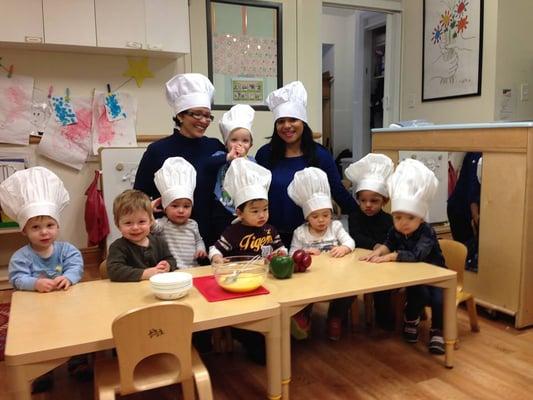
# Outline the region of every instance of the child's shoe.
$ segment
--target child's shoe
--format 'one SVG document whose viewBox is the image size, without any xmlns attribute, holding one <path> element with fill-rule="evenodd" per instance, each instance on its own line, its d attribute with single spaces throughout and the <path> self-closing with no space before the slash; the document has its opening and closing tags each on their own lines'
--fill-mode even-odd
<svg viewBox="0 0 533 400">
<path fill-rule="evenodd" d="M 411 343 L 416 343 L 418 340 L 418 334 L 419 334 L 418 330 L 420 322 L 420 317 L 419 317 L 415 320 L 409 321 L 404 318 L 403 337 L 406 342 Z"/>
<path fill-rule="evenodd" d="M 430 329 L 430 338 L 429 345 L 428 345 L 430 353 L 440 355 L 445 354 L 445 348 L 444 339 L 441 331 L 437 329 Z"/>
<path fill-rule="evenodd" d="M 305 308 L 291 318 L 291 336 L 298 340 L 303 340 L 308 338 L 310 333 L 311 325 L 310 312 L 309 314 Z"/>
<path fill-rule="evenodd" d="M 327 336 L 330 340 L 337 341 L 340 339 L 342 332 L 342 322 L 341 318 L 337 317 L 332 317 L 328 319 L 327 324 Z"/>
</svg>

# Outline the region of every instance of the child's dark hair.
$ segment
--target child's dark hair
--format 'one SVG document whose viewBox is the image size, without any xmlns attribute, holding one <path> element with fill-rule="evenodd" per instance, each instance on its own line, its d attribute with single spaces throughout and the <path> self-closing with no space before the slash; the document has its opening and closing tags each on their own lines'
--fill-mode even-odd
<svg viewBox="0 0 533 400">
<path fill-rule="evenodd" d="M 250 206 L 253 202 L 262 201 L 267 201 L 268 204 L 268 200 L 266 199 L 258 198 L 256 199 L 252 199 L 245 202 L 238 206 L 237 209 L 242 212 L 244 212 L 245 207 L 250 204 Z"/>
<path fill-rule="evenodd" d="M 313 137 L 313 132 L 306 122 L 302 121 L 303 125 L 303 130 L 301 144 L 300 146 L 303 153 L 303 156 L 309 167 L 320 167 L 316 153 L 316 149 L 317 143 L 314 142 Z M 274 167 L 281 159 L 285 158 L 285 154 L 286 144 L 277 133 L 276 123 L 275 122 L 273 132 L 270 143 L 271 145 L 271 167 Z"/>
<path fill-rule="evenodd" d="M 114 221 L 117 227 L 119 225 L 119 221 L 121 217 L 139 210 L 143 210 L 146 211 L 151 219 L 153 218 L 151 202 L 148 196 L 140 190 L 130 189 L 124 191 L 115 198 L 113 202 L 113 209 Z"/>
</svg>

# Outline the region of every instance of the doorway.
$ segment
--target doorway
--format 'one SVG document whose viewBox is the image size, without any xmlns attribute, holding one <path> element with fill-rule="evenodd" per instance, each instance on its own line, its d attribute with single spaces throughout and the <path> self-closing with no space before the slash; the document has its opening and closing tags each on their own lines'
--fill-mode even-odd
<svg viewBox="0 0 533 400">
<path fill-rule="evenodd" d="M 353 160 L 357 160 L 371 151 L 371 129 L 385 126 L 399 119 L 399 86 L 401 31 L 401 17 L 400 10 L 372 10 L 357 8 L 357 0 L 354 0 L 354 6 L 336 5 L 328 2 L 322 9 L 322 68 L 323 76 L 329 76 L 330 87 L 323 86 L 323 105 L 328 97 L 330 110 L 322 110 L 331 117 L 323 119 L 323 132 L 328 132 L 328 144 L 335 159 L 341 153 L 351 152 Z M 346 165 L 351 160 L 345 160 Z"/>
</svg>

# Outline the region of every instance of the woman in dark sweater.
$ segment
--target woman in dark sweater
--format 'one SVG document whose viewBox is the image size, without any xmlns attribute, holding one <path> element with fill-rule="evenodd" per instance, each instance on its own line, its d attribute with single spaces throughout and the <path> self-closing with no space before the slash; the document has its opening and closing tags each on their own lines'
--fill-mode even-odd
<svg viewBox="0 0 533 400">
<path fill-rule="evenodd" d="M 287 188 L 297 171 L 311 166 L 320 168 L 327 174 L 333 199 L 339 204 L 343 212 L 348 214 L 356 210 L 356 202 L 342 184 L 336 165 L 332 157 L 324 147 L 313 141 L 312 132 L 307 123 L 306 105 L 307 101 L 307 94 L 301 82 L 295 81 L 273 92 L 268 96 L 266 101 L 270 109 L 274 114 L 275 123 L 271 141 L 260 148 L 256 155 L 256 161 L 272 172 L 272 180 L 269 193 L 269 201 L 270 223 L 277 228 L 284 243 L 288 248 L 291 243 L 293 231 L 305 221 L 301 208 L 290 199 L 287 193 Z"/>
<path fill-rule="evenodd" d="M 176 126 L 172 135 L 157 141 L 149 145 L 140 162 L 135 181 L 134 188 L 144 192 L 153 199 L 161 197 L 154 183 L 154 174 L 163 164 L 167 158 L 179 156 L 185 159 L 195 167 L 197 175 L 196 189 L 194 193 L 194 206 L 191 218 L 198 222 L 200 234 L 208 246 L 218 238 L 211 234 L 210 225 L 210 212 L 217 169 L 215 164 L 223 165 L 226 160 L 225 153 L 220 157 L 211 157 L 214 152 L 226 150 L 223 145 L 218 139 L 203 136 L 206 130 L 214 118 L 210 111 L 214 87 L 204 75 L 193 73 L 177 75 L 166 83 L 167 99 L 174 112 L 174 121 Z"/>
</svg>

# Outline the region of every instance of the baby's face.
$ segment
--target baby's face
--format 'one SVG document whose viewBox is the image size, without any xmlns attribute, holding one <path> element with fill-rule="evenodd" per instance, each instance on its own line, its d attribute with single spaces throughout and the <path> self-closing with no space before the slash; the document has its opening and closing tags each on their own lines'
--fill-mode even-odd
<svg viewBox="0 0 533 400">
<path fill-rule="evenodd" d="M 310 226 L 315 233 L 324 233 L 328 228 L 331 222 L 332 218 L 332 211 L 328 207 L 323 209 L 316 210 L 310 213 L 307 217 L 308 222 Z"/>
<path fill-rule="evenodd" d="M 57 238 L 59 233 L 59 227 L 57 221 L 53 218 L 49 216 L 37 216 L 29 219 L 25 225 L 22 233 L 29 238 L 28 239 L 33 249 L 37 251 L 43 251 L 49 248 Z"/>
<path fill-rule="evenodd" d="M 233 130 L 230 135 L 227 141 L 226 145 L 228 152 L 232 150 L 232 148 L 236 148 L 239 157 L 246 156 L 248 152 L 252 145 L 252 138 L 251 134 L 247 129 L 243 128 L 238 128 Z"/>
<path fill-rule="evenodd" d="M 423 219 L 412 214 L 401 212 L 392 212 L 393 219 L 393 223 L 396 230 L 402 234 L 408 236 L 415 232 L 418 228 L 423 222 Z"/>
<path fill-rule="evenodd" d="M 189 199 L 183 198 L 173 200 L 165 209 L 165 213 L 168 219 L 175 224 L 182 225 L 186 223 L 190 217 L 192 212 L 192 201 Z"/>
<path fill-rule="evenodd" d="M 357 193 L 357 201 L 361 210 L 365 215 L 369 216 L 373 216 L 379 213 L 382 208 L 386 203 L 386 199 L 380 194 L 373 191 L 367 190 L 362 190 Z"/>
</svg>

